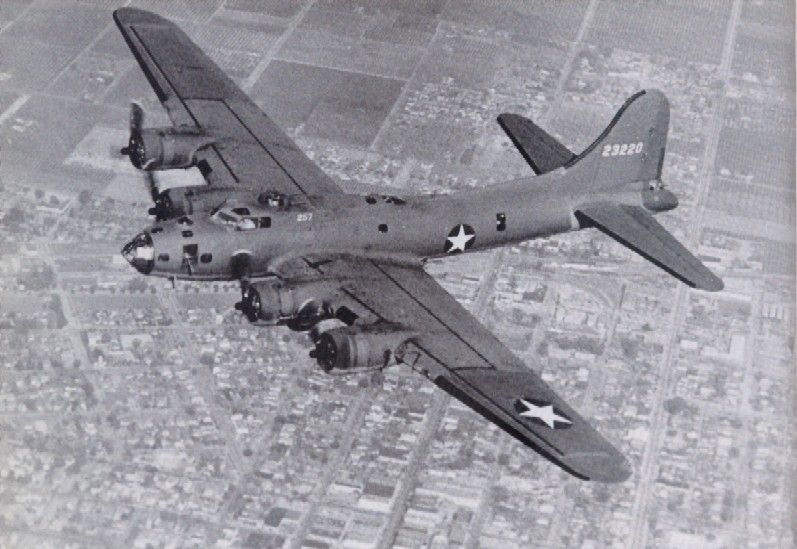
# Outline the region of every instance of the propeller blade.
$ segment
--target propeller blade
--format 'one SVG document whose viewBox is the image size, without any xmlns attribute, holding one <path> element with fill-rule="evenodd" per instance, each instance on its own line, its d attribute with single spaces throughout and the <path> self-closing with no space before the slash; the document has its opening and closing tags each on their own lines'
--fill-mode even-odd
<svg viewBox="0 0 797 549">
<path fill-rule="evenodd" d="M 130 110 L 129 125 L 131 135 L 138 134 L 143 126 L 144 118 L 144 113 L 142 107 L 137 103 L 133 102 L 130 106 Z"/>
<path fill-rule="evenodd" d="M 159 195 L 158 183 L 154 172 L 149 171 L 145 171 L 144 174 L 145 179 L 152 201 L 156 202 Z"/>
<path fill-rule="evenodd" d="M 130 157 L 131 161 L 135 167 L 139 168 L 139 161 L 133 156 L 136 146 L 141 140 L 141 132 L 144 119 L 144 113 L 140 105 L 136 103 L 131 103 L 130 107 L 129 122 L 129 135 L 128 144 L 119 150 L 119 154 Z"/>
</svg>

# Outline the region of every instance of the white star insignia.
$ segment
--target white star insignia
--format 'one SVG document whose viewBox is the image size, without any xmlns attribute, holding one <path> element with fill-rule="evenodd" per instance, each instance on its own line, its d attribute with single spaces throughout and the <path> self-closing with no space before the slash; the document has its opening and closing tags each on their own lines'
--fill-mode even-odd
<svg viewBox="0 0 797 549">
<path fill-rule="evenodd" d="M 451 245 L 447 253 L 452 253 L 458 251 L 465 251 L 467 244 L 475 238 L 475 234 L 467 234 L 464 225 L 460 224 L 458 233 L 452 236 L 448 236 L 447 240 Z"/>
<path fill-rule="evenodd" d="M 520 416 L 539 419 L 551 429 L 555 429 L 556 422 L 565 423 L 563 424 L 571 425 L 572 421 L 565 417 L 556 413 L 552 404 L 538 406 L 524 399 L 518 399 L 527 409 L 519 414 Z"/>
</svg>

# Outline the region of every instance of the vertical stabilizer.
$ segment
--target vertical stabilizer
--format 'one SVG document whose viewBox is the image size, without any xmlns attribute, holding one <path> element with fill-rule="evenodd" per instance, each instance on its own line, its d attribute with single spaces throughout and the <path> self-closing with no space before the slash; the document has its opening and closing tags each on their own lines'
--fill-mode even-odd
<svg viewBox="0 0 797 549">
<path fill-rule="evenodd" d="M 660 179 L 669 124 L 669 102 L 662 92 L 655 90 L 643 90 L 630 97 L 617 113 L 607 128 L 590 146 L 568 163 L 565 167 L 577 167 L 588 175 L 593 184 L 598 186 L 636 181 L 655 180 Z"/>
</svg>

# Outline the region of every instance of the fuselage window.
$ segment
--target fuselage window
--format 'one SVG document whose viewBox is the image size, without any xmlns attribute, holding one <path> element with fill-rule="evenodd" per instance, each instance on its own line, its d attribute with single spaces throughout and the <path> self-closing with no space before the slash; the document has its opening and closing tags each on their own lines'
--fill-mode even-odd
<svg viewBox="0 0 797 549">
<path fill-rule="evenodd" d="M 200 261 L 203 263 L 208 263 L 212 262 L 212 254 L 210 253 L 203 253 L 200 257 Z"/>
<path fill-rule="evenodd" d="M 162 253 L 158 255 L 158 261 L 167 262 L 168 262 L 170 258 L 168 253 Z"/>
<path fill-rule="evenodd" d="M 383 223 L 378 226 L 378 230 L 383 233 L 387 233 L 388 231 L 388 225 Z"/>
<path fill-rule="evenodd" d="M 504 231 L 506 228 L 506 214 L 502 213 L 498 213 L 497 215 L 496 213 L 496 227 L 497 231 Z"/>
</svg>

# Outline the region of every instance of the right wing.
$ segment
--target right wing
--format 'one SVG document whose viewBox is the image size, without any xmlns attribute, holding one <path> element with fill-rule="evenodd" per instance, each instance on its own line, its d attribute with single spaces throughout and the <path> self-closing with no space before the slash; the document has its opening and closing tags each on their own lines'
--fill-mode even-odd
<svg viewBox="0 0 797 549">
<path fill-rule="evenodd" d="M 711 272 L 706 266 L 677 240 L 646 211 L 642 207 L 609 203 L 600 203 L 577 208 L 576 215 L 582 215 L 600 230 L 650 261 L 673 276 L 690 286 L 709 291 L 718 291 L 723 289 L 724 285 L 722 280 Z"/>
<path fill-rule="evenodd" d="M 535 173 L 539 175 L 556 169 L 563 166 L 575 157 L 575 154 L 532 121 L 519 115 L 506 113 L 498 116 L 497 121 Z"/>
<path fill-rule="evenodd" d="M 289 280 L 323 280 L 334 282 L 345 298 L 334 307 L 346 306 L 349 323 L 367 325 L 384 322 L 406 327 L 416 334 L 404 347 L 400 360 L 432 380 L 437 385 L 525 444 L 578 478 L 610 482 L 624 481 L 630 474 L 628 463 L 620 453 L 575 411 L 418 265 L 351 256 L 314 256 L 289 260 L 274 269 L 279 277 Z"/>
<path fill-rule="evenodd" d="M 217 139 L 215 143 L 199 152 L 199 167 L 208 184 L 226 187 L 242 186 L 253 190 L 309 195 L 341 192 L 339 186 L 303 153 L 285 133 L 265 114 L 251 100 L 177 25 L 153 13 L 133 8 L 120 8 L 113 13 L 115 21 L 175 127 L 199 129 Z"/>
</svg>

